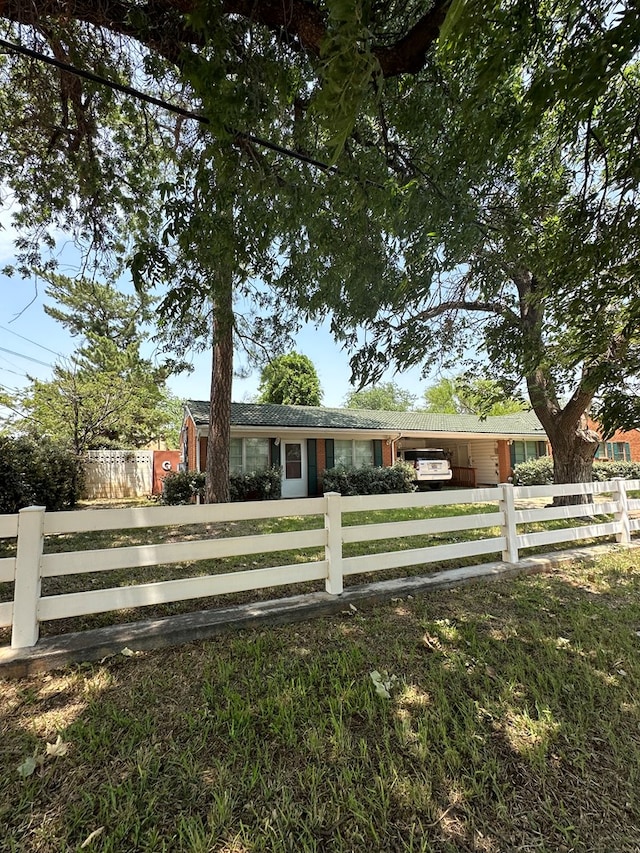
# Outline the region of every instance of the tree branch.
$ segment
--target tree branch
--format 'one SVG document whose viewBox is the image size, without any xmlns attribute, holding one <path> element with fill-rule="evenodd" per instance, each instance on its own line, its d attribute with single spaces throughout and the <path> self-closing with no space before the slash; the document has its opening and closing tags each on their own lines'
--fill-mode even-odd
<svg viewBox="0 0 640 853">
<path fill-rule="evenodd" d="M 34 26 L 48 19 L 77 20 L 133 38 L 178 65 L 182 50 L 203 44 L 203 36 L 186 23 L 184 16 L 197 10 L 199 4 L 194 0 L 147 0 L 145 4 L 130 3 L 125 0 L 102 0 L 101 4 L 88 0 L 34 0 L 30 3 L 20 0 L 0 0 L 0 17 L 22 24 Z M 224 16 L 240 16 L 251 22 L 262 24 L 275 33 L 295 38 L 306 51 L 318 57 L 327 31 L 326 17 L 314 3 L 302 0 L 225 0 L 222 12 Z M 392 45 L 372 45 L 371 52 L 378 61 L 383 76 L 392 77 L 404 74 L 416 74 L 424 67 L 428 51 L 437 40 L 452 0 L 435 0 L 434 5 L 405 33 Z"/>
<path fill-rule="evenodd" d="M 500 302 L 482 301 L 475 300 L 469 301 L 463 299 L 443 301 L 432 307 L 416 313 L 412 313 L 409 322 L 413 323 L 431 320 L 450 312 L 461 311 L 478 312 L 494 314 L 511 317 L 516 323 L 518 319 L 514 312 L 507 306 Z M 402 323 L 394 327 L 396 331 L 404 327 L 407 323 Z"/>
</svg>

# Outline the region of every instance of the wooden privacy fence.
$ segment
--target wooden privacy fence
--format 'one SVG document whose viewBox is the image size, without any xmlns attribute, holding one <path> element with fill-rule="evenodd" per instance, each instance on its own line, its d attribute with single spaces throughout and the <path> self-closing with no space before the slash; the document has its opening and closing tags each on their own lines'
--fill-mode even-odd
<svg viewBox="0 0 640 853">
<path fill-rule="evenodd" d="M 0 538 L 17 538 L 16 556 L 0 559 L 0 583 L 14 583 L 13 600 L 0 604 L 0 627 L 12 627 L 12 647 L 24 648 L 36 645 L 41 621 L 313 581 L 324 581 L 328 594 L 340 595 L 344 576 L 475 556 L 501 553 L 503 561 L 517 563 L 520 549 L 615 535 L 617 542 L 629 544 L 632 532 L 640 530 L 640 518 L 630 518 L 630 512 L 640 510 L 640 500 L 630 499 L 627 491 L 640 489 L 640 481 L 613 480 L 609 482 L 555 486 L 517 487 L 507 484 L 493 488 L 399 495 L 343 497 L 336 493 L 303 500 L 47 513 L 40 507 L 27 507 L 15 515 L 0 516 Z M 44 537 L 71 533 L 231 522 L 283 517 L 322 515 L 324 526 L 298 531 L 60 553 L 44 553 Z M 137 568 L 193 561 L 296 550 L 310 547 L 324 547 L 324 559 L 299 563 L 97 590 L 41 596 L 41 579 L 130 568 L 132 580 Z M 343 544 L 472 530 L 483 531 L 497 527 L 500 533 L 465 541 L 358 556 L 343 557 Z M 407 508 L 495 503 L 495 511 L 405 521 L 344 525 L 344 514 Z M 572 494 L 587 495 L 589 503 L 572 506 L 517 508 L 518 501 Z M 591 518 L 586 524 L 531 533 L 518 531 L 521 524 L 569 519 L 595 515 L 609 517 L 602 522 Z M 595 495 L 611 496 L 595 502 Z"/>
<path fill-rule="evenodd" d="M 112 499 L 143 496 L 152 494 L 153 484 L 153 462 L 154 450 L 114 450 L 106 449 L 87 451 L 85 455 L 85 493 L 89 499 Z"/>
</svg>

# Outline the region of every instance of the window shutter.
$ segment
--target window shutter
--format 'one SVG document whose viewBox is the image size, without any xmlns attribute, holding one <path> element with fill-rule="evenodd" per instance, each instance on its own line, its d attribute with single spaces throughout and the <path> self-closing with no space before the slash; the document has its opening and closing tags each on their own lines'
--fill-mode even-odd
<svg viewBox="0 0 640 853">
<path fill-rule="evenodd" d="M 329 469 L 335 467 L 334 443 L 334 439 L 325 439 L 325 448 L 326 468 Z"/>
<path fill-rule="evenodd" d="M 374 467 L 382 467 L 383 463 L 382 448 L 382 440 L 373 440 L 373 445 Z"/>
<path fill-rule="evenodd" d="M 318 481 L 317 458 L 317 439 L 307 439 L 307 465 L 308 495 L 311 496 L 316 496 L 318 493 Z"/>
<path fill-rule="evenodd" d="M 280 451 L 280 445 L 275 443 L 275 439 L 271 438 L 270 441 L 270 450 L 271 466 L 280 466 L 281 462 Z"/>
</svg>

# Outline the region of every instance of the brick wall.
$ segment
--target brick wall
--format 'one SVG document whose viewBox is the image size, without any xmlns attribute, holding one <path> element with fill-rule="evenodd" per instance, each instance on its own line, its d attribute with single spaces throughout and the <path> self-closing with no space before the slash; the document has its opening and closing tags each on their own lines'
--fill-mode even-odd
<svg viewBox="0 0 640 853">
<path fill-rule="evenodd" d="M 196 470 L 196 435 L 195 424 L 190 416 L 186 421 L 187 441 L 188 454 L 187 457 L 187 467 L 189 471 Z"/>
<path fill-rule="evenodd" d="M 640 430 L 634 429 L 629 431 L 624 431 L 620 430 L 616 431 L 612 437 L 606 440 L 612 442 L 623 442 L 629 444 L 631 457 L 631 461 L 640 462 Z M 589 418 L 588 423 L 589 428 L 601 434 L 601 430 L 597 423 Z"/>
</svg>

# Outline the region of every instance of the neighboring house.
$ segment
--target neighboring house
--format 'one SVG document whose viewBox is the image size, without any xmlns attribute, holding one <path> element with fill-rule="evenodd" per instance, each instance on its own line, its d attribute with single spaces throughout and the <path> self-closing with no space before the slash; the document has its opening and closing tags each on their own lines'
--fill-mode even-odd
<svg viewBox="0 0 640 853">
<path fill-rule="evenodd" d="M 595 458 L 600 461 L 627 461 L 640 462 L 640 429 L 636 428 L 629 431 L 618 430 L 609 439 L 600 442 Z M 597 422 L 588 418 L 588 427 L 596 432 L 600 432 L 600 428 Z"/>
<path fill-rule="evenodd" d="M 322 493 L 322 472 L 337 465 L 391 466 L 407 449 L 429 447 L 444 449 L 450 459 L 454 477 L 451 483 L 459 485 L 494 485 L 507 480 L 517 462 L 548 454 L 548 447 L 545 434 L 537 418 L 530 412 L 481 419 L 472 415 L 454 415 L 413 412 L 394 412 L 262 404 L 233 403 L 231 410 L 230 471 L 245 472 L 277 465 L 282 467 L 282 497 L 303 497 Z M 186 404 L 181 443 L 183 465 L 189 470 L 204 471 L 206 466 L 209 402 L 190 401 Z"/>
</svg>

